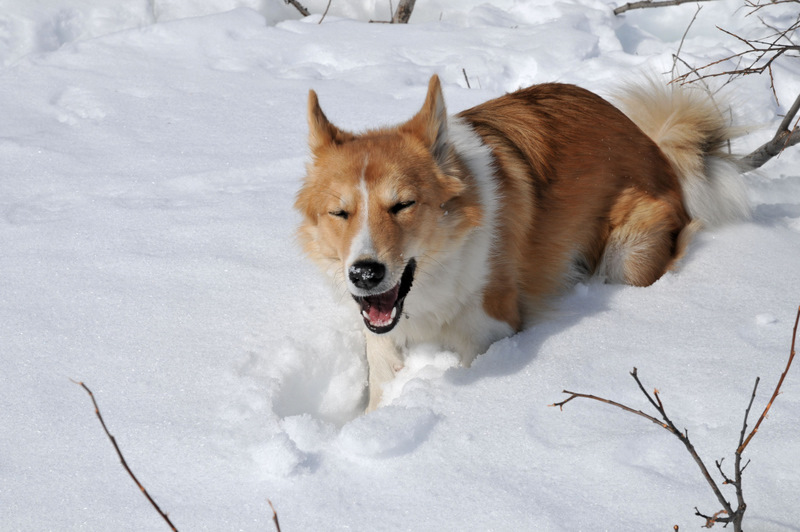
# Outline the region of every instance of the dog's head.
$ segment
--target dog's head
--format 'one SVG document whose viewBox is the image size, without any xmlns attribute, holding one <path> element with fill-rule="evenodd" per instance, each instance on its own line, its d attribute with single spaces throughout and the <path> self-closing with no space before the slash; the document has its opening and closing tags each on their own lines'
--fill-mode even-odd
<svg viewBox="0 0 800 532">
<path fill-rule="evenodd" d="M 368 330 L 382 334 L 393 329 L 401 318 L 404 302 L 416 278 L 415 291 L 425 284 L 425 271 L 480 222 L 481 214 L 464 165 L 449 142 L 446 111 L 438 76 L 431 78 L 424 106 L 411 120 L 398 126 L 353 134 L 335 127 L 322 112 L 315 91 L 309 93 L 309 142 L 312 156 L 303 185 L 297 196 L 295 206 L 304 217 L 298 234 L 308 255 L 356 300 Z"/>
</svg>

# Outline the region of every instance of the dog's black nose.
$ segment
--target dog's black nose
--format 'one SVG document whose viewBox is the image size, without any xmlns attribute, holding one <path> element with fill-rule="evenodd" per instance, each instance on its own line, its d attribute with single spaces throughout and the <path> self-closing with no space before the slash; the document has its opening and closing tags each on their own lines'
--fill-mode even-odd
<svg viewBox="0 0 800 532">
<path fill-rule="evenodd" d="M 381 283 L 385 276 L 386 270 L 385 265 L 374 261 L 365 260 L 356 262 L 349 268 L 348 273 L 350 280 L 356 287 L 367 290 L 374 288 Z"/>
</svg>

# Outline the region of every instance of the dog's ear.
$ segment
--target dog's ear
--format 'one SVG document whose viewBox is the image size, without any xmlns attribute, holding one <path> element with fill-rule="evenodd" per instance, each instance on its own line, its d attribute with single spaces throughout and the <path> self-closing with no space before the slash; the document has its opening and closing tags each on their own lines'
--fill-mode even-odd
<svg viewBox="0 0 800 532">
<path fill-rule="evenodd" d="M 333 144 L 341 144 L 354 138 L 354 135 L 339 129 L 330 122 L 320 107 L 317 95 L 314 90 L 310 90 L 308 100 L 309 145 L 312 151 L 315 152 L 324 147 Z"/>
<path fill-rule="evenodd" d="M 448 140 L 447 121 L 447 114 L 443 95 L 439 78 L 434 73 L 429 82 L 427 96 L 422 108 L 410 121 L 403 125 L 401 129 L 413 133 L 428 146 L 435 160 L 440 164 L 445 163 L 450 157 L 452 148 Z"/>
</svg>

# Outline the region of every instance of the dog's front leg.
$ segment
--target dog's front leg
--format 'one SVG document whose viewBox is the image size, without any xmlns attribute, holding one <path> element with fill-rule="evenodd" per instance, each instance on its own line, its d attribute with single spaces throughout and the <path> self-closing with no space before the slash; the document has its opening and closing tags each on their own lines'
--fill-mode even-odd
<svg viewBox="0 0 800 532">
<path fill-rule="evenodd" d="M 366 412 L 370 412 L 376 409 L 381 401 L 384 384 L 393 379 L 396 373 L 404 364 L 399 350 L 387 334 L 379 335 L 366 331 L 366 348 L 369 376 L 369 401 Z"/>
</svg>

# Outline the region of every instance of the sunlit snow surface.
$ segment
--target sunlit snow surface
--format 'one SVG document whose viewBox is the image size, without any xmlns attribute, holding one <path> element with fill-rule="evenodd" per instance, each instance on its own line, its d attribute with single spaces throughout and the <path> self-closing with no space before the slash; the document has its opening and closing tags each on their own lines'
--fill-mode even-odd
<svg viewBox="0 0 800 532">
<path fill-rule="evenodd" d="M 387 405 L 359 418 L 366 378 L 361 319 L 349 301 L 340 301 L 317 271 L 302 258 L 293 237 L 298 218 L 291 208 L 306 162 L 306 98 L 313 87 L 332 122 L 352 130 L 405 120 L 421 106 L 430 74 L 440 74 L 449 109 L 454 112 L 521 86 L 544 81 L 573 82 L 606 95 L 626 79 L 672 69 L 672 56 L 697 8 L 693 5 L 612 15 L 614 5 L 596 1 L 420 1 L 407 27 L 365 22 L 389 17 L 388 1 L 335 2 L 320 26 L 325 0 L 303 2 L 315 15 L 306 19 L 281 1 L 3 0 L 0 20 L 0 530 L 159 530 L 167 528 L 126 474 L 94 414 L 88 395 L 70 379 L 89 385 L 131 468 L 180 530 L 272 530 L 271 499 L 284 530 L 663 530 L 700 528 L 694 509 L 714 514 L 720 507 L 680 442 L 658 426 L 600 403 L 573 401 L 561 411 L 546 405 L 563 399 L 562 389 L 601 395 L 645 410 L 649 407 L 628 373 L 635 366 L 648 389 L 656 388 L 677 426 L 685 429 L 710 468 L 722 457 L 728 474 L 755 378 L 762 377 L 750 424 L 764 407 L 786 363 L 800 290 L 800 147 L 793 148 L 746 178 L 755 213 L 752 220 L 702 233 L 679 268 L 647 289 L 591 284 L 575 287 L 545 322 L 492 346 L 470 369 L 458 368 L 455 354 L 419 346 L 387 391 Z M 800 368 L 794 366 L 762 428 L 746 450 L 747 530 L 798 530 L 800 481 Z M 800 64 L 791 57 L 774 65 L 777 104 L 767 76 L 751 76 L 726 85 L 721 92 L 750 131 L 733 149 L 745 153 L 767 140 L 800 90 Z M 681 57 L 697 67 L 739 50 L 740 43 L 714 27 L 745 33 L 761 26 L 736 0 L 706 3 L 683 44 Z M 764 14 L 773 26 L 792 20 L 791 5 Z"/>
</svg>

